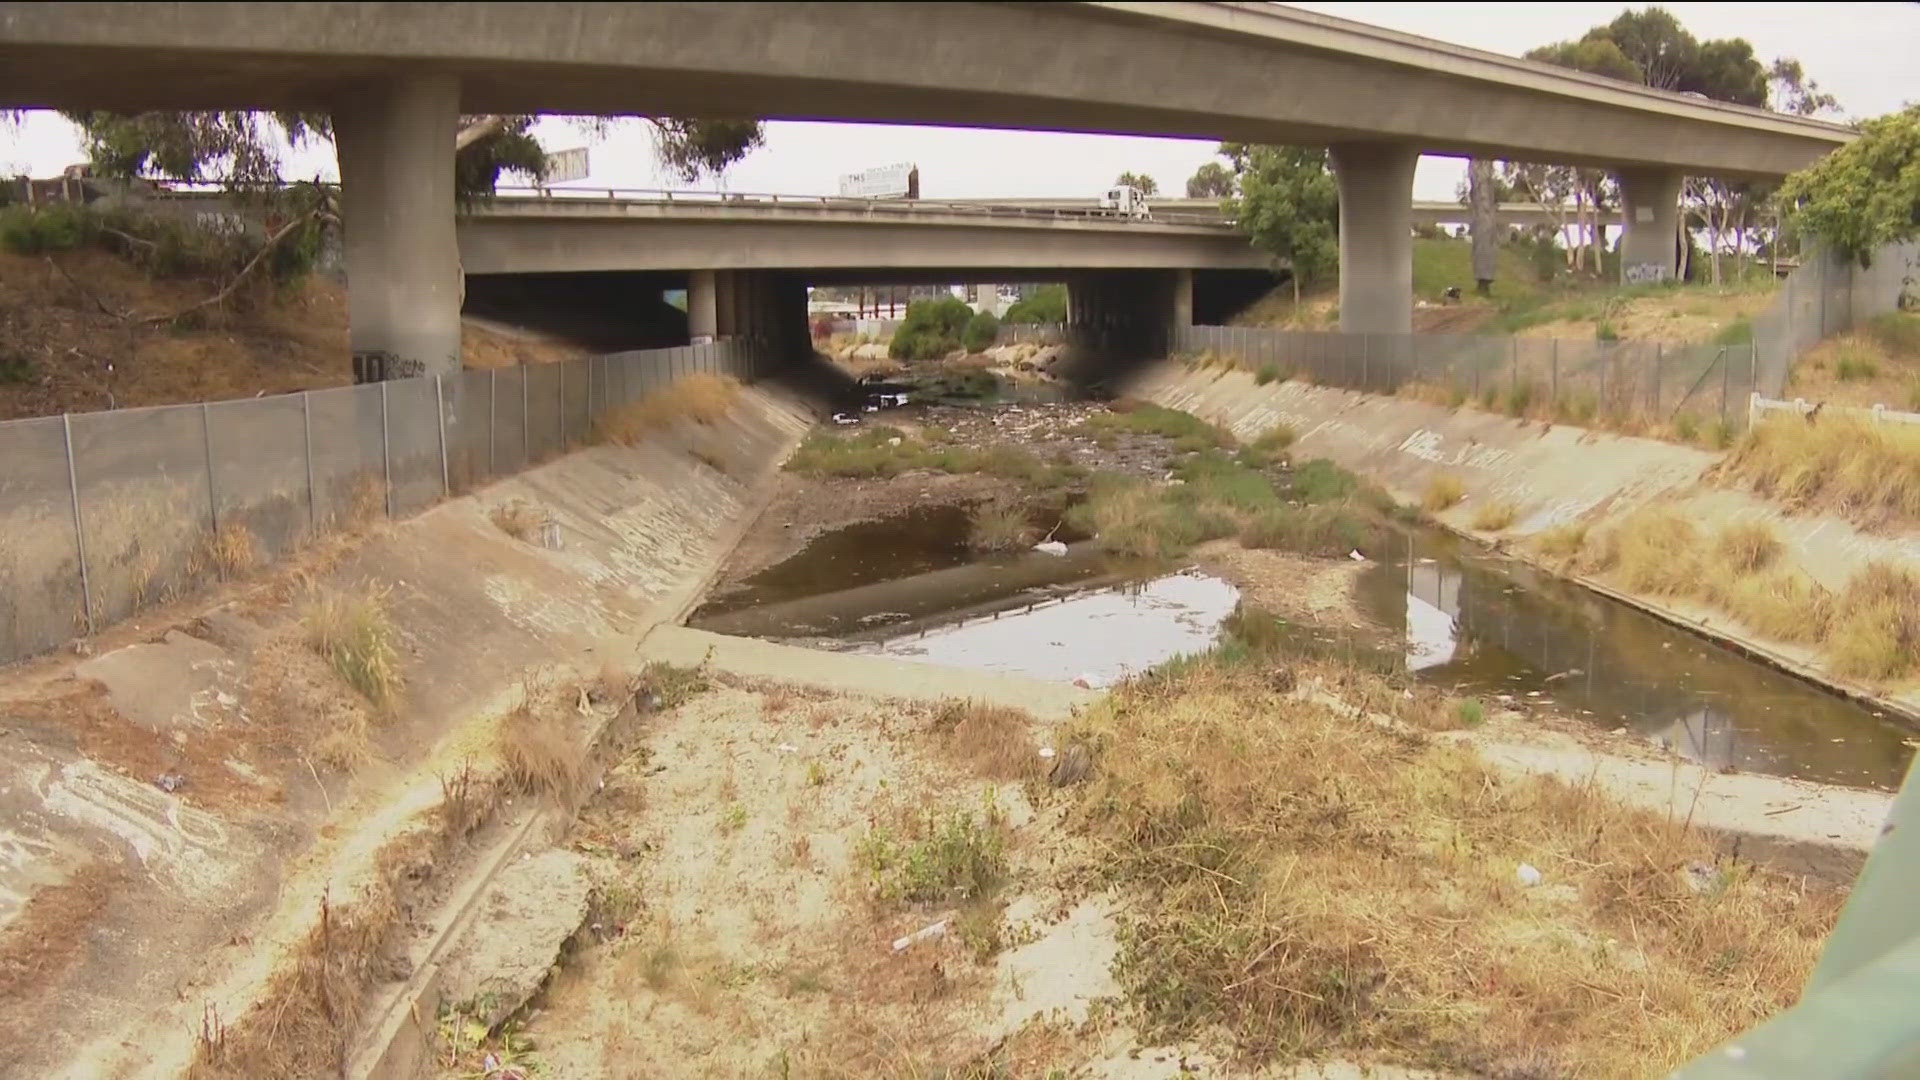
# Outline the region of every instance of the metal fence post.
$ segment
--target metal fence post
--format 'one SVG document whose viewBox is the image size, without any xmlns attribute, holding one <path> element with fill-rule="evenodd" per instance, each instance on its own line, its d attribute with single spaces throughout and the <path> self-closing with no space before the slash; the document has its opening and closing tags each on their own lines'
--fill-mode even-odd
<svg viewBox="0 0 1920 1080">
<path fill-rule="evenodd" d="M 1721 382 L 1721 393 L 1720 414 L 1723 424 L 1727 416 L 1729 384 L 1729 370 L 1731 362 L 1726 348 L 1722 348 L 1717 355 L 1716 360 L 1720 367 L 1722 377 Z"/>
<path fill-rule="evenodd" d="M 219 522 L 210 429 L 210 405 L 203 401 L 200 406 L 203 434 L 203 450 L 205 461 L 210 522 L 212 533 L 217 536 L 219 529 Z M 224 570 L 219 559 L 214 559 L 216 574 L 222 581 L 225 577 Z"/>
<path fill-rule="evenodd" d="M 71 504 L 76 542 L 76 549 L 83 593 L 83 617 L 88 635 L 94 632 L 93 608 L 88 566 L 71 428 L 71 415 L 63 413 L 62 420 L 70 487 Z"/>
<path fill-rule="evenodd" d="M 391 520 L 394 515 L 394 505 L 391 466 L 390 437 L 388 399 L 388 382 L 384 379 L 380 383 L 382 434 L 383 476 L 385 495 L 386 516 Z"/>
<path fill-rule="evenodd" d="M 440 460 L 443 484 L 443 497 L 450 497 L 450 475 L 447 446 L 444 403 L 443 375 L 436 374 L 434 378 L 436 399 L 436 414 Z"/>
<path fill-rule="evenodd" d="M 304 449 L 307 479 L 310 525 L 310 532 L 317 535 L 319 531 L 319 524 L 317 512 L 317 493 L 312 442 L 311 396 L 309 391 L 302 391 Z"/>
<path fill-rule="evenodd" d="M 490 369 L 489 378 L 489 479 L 497 475 L 496 453 L 497 437 L 497 368 Z"/>
</svg>

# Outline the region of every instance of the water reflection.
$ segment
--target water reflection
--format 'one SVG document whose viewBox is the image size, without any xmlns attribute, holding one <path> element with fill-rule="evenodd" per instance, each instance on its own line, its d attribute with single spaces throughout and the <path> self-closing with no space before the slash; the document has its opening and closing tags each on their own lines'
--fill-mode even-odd
<svg viewBox="0 0 1920 1080">
<path fill-rule="evenodd" d="M 1548 700 L 1603 725 L 1625 727 L 1710 767 L 1791 775 L 1819 781 L 1892 788 L 1898 785 L 1912 752 L 1905 728 L 1885 717 L 1627 607 L 1429 533 L 1415 532 L 1396 556 L 1370 569 L 1361 581 L 1362 602 L 1376 618 L 1404 632 L 1404 665 L 1424 678 L 1516 704 Z"/>
<path fill-rule="evenodd" d="M 1107 686 L 1178 655 L 1204 651 L 1213 644 L 1220 626 L 1239 601 L 1239 591 L 1223 580 L 1193 570 L 1035 603 L 1024 609 L 941 625 L 916 634 L 866 644 L 857 651 L 1054 680 L 1080 679 L 1090 686 Z"/>
</svg>

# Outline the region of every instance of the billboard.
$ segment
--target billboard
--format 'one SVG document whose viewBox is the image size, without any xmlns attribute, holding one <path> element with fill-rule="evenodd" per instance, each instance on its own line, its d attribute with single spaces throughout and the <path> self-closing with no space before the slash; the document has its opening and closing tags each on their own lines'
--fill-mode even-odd
<svg viewBox="0 0 1920 1080">
<path fill-rule="evenodd" d="M 839 193 L 841 197 L 860 198 L 918 198 L 917 168 L 909 162 L 875 167 L 839 177 Z"/>
<path fill-rule="evenodd" d="M 547 174 L 544 182 L 548 184 L 561 183 L 584 179 L 589 173 L 588 149 L 583 147 L 559 151 L 546 155 Z"/>
</svg>

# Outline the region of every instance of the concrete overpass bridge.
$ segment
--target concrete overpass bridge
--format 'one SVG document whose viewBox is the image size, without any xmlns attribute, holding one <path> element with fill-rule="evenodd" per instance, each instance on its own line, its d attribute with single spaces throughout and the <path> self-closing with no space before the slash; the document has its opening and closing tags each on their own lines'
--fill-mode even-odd
<svg viewBox="0 0 1920 1080">
<path fill-rule="evenodd" d="M 1155 197 L 1150 199 L 1154 220 L 1191 222 L 1228 220 L 1218 198 Z M 1409 220 L 1414 226 L 1467 225 L 1471 223 L 1471 208 L 1457 202 L 1415 200 L 1411 205 Z M 1496 221 L 1498 225 L 1526 227 L 1555 224 L 1555 213 L 1536 202 L 1502 202 L 1496 208 Z M 1022 210 L 1085 209 L 1092 200 L 1048 198 L 968 199 L 965 204 Z M 1617 207 L 1610 207 L 1600 214 L 1601 224 L 1617 226 L 1622 223 L 1622 215 Z M 1571 213 L 1561 212 L 1561 219 L 1569 218 Z"/>
<path fill-rule="evenodd" d="M 1770 179 L 1799 168 L 1854 136 L 1843 126 L 1691 98 L 1276 5 L 1232 2 L 942 3 L 501 3 L 477 7 L 447 3 L 32 3 L 0 1 L 0 107 L 315 109 L 332 113 L 346 193 L 353 348 L 390 358 L 389 371 L 440 370 L 458 363 L 457 243 L 450 139 L 460 113 L 551 112 L 904 122 L 1185 137 L 1329 146 L 1341 192 L 1341 321 L 1350 332 L 1406 332 L 1411 320 L 1411 182 L 1420 152 L 1573 163 L 1616 171 L 1627 203 L 1622 265 L 1640 277 L 1673 274 L 1678 192 L 1684 174 Z"/>
</svg>

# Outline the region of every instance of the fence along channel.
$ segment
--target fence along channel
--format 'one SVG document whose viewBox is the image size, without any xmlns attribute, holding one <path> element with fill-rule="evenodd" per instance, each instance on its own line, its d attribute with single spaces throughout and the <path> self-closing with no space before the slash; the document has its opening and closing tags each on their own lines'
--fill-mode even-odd
<svg viewBox="0 0 1920 1080">
<path fill-rule="evenodd" d="M 486 369 L 248 399 L 138 408 L 0 422 L 0 638 L 0 663 L 32 655 L 255 566 L 273 563 L 318 537 L 378 519 L 404 517 L 476 485 L 534 466 L 591 441 L 598 417 L 696 371 L 752 378 L 764 370 L 768 349 L 757 339 L 735 338 L 697 345 L 626 352 L 544 365 Z"/>
</svg>

